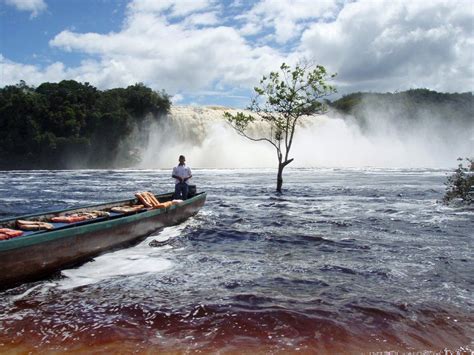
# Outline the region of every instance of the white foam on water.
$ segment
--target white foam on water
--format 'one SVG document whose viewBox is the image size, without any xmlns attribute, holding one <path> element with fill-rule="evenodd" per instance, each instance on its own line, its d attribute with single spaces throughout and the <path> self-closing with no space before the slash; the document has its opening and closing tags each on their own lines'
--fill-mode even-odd
<svg viewBox="0 0 474 355">
<path fill-rule="evenodd" d="M 76 268 L 62 270 L 61 274 L 66 277 L 58 282 L 57 287 L 60 289 L 69 289 L 90 284 L 94 284 L 109 279 L 120 277 L 149 273 L 159 273 L 172 267 L 174 263 L 168 258 L 171 247 L 167 245 L 160 247 L 150 247 L 149 243 L 154 240 L 161 242 L 176 238 L 180 236 L 182 231 L 190 222 L 187 221 L 177 226 L 168 227 L 152 235 L 134 247 L 123 249 L 96 257 L 93 261 L 84 264 Z"/>
<path fill-rule="evenodd" d="M 78 268 L 74 269 L 63 270 L 61 274 L 68 278 L 58 282 L 58 288 L 63 289 L 69 289 L 90 284 L 98 283 L 98 282 L 120 276 L 127 276 L 145 273 L 161 272 L 171 267 L 172 262 L 163 258 L 147 256 L 143 256 L 124 255 L 124 253 L 117 252 L 115 253 L 105 254 Z"/>
<path fill-rule="evenodd" d="M 29 288 L 24 292 L 20 294 L 12 296 L 11 299 L 14 302 L 24 299 L 28 297 L 32 294 L 45 294 L 49 288 L 54 287 L 58 284 L 51 282 L 47 282 L 45 283 L 41 283 Z"/>
</svg>

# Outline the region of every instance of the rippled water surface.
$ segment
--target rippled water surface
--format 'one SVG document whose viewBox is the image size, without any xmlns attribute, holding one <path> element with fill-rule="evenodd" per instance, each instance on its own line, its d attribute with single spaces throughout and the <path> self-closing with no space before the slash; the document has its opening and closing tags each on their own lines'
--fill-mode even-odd
<svg viewBox="0 0 474 355">
<path fill-rule="evenodd" d="M 133 247 L 105 254 L 88 263 L 45 280 L 20 286 L 0 293 L 0 351 L 35 352 L 53 351 L 102 352 L 178 352 L 347 353 L 378 351 L 452 350 L 467 351 L 474 348 L 473 251 L 474 211 L 464 208 L 443 206 L 437 202 L 443 195 L 446 170 L 364 169 L 286 169 L 283 196 L 274 192 L 275 170 L 193 170 L 198 191 L 208 191 L 208 200 L 199 214 L 182 224 L 159 231 Z M 168 171 L 137 171 L 125 170 L 103 171 L 70 171 L 0 172 L 0 218 L 132 197 L 137 190 L 170 191 L 173 187 Z M 168 238 L 171 243 L 162 247 L 149 247 L 150 240 Z"/>
</svg>

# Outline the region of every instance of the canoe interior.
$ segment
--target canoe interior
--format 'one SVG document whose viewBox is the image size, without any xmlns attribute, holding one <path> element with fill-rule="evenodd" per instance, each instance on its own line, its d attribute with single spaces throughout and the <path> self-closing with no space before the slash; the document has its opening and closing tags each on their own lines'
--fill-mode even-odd
<svg viewBox="0 0 474 355">
<path fill-rule="evenodd" d="M 139 214 L 150 210 L 145 208 L 137 212 L 125 214 L 109 211 L 113 207 L 130 206 L 140 204 L 139 200 L 135 198 L 133 199 L 114 201 L 98 204 L 72 208 L 67 209 L 27 215 L 19 216 L 12 218 L 0 220 L 0 228 L 5 228 L 18 229 L 16 225 L 16 221 L 21 220 L 46 222 L 53 225 L 54 231 L 98 222 L 108 220 L 129 216 L 132 214 Z M 87 212 L 98 211 L 105 211 L 111 214 L 107 217 L 100 217 L 79 222 L 69 223 L 55 223 L 50 221 L 51 218 L 64 215 L 82 212 Z M 173 193 L 165 193 L 167 194 L 155 195 L 159 202 L 171 201 L 173 198 Z M 52 230 L 40 230 L 36 231 L 23 231 L 23 235 L 17 238 L 50 232 Z M 203 193 L 199 193 L 194 196 L 202 194 Z M 0 247 L 1 245 L 3 241 L 0 241 Z"/>
</svg>

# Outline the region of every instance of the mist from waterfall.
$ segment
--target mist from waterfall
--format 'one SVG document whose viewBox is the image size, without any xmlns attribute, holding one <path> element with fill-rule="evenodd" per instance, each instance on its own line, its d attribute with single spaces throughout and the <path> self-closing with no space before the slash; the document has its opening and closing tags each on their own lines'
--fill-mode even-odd
<svg viewBox="0 0 474 355">
<path fill-rule="evenodd" d="M 305 119 L 297 129 L 290 155 L 294 160 L 290 167 L 332 167 L 443 168 L 455 166 L 457 157 L 473 156 L 474 151 L 474 128 L 472 120 L 467 125 L 454 122 L 426 113 L 420 113 L 416 120 L 410 120 L 395 113 L 380 112 L 374 107 L 367 107 L 369 119 L 362 124 L 349 116 L 343 116 L 335 112 Z M 219 107 L 186 107 L 174 106 L 169 115 L 151 126 L 149 130 L 148 144 L 142 148 L 140 168 L 168 168 L 176 164 L 179 155 L 184 154 L 192 168 L 273 168 L 278 164 L 275 148 L 266 142 L 254 142 L 238 135 L 223 117 L 225 111 L 236 113 L 236 110 Z M 254 126 L 254 131 L 264 131 L 264 127 Z"/>
</svg>

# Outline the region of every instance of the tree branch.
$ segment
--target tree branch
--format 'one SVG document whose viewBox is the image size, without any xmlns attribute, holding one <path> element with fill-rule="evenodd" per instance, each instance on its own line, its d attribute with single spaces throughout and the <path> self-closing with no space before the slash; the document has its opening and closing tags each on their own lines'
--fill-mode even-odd
<svg viewBox="0 0 474 355">
<path fill-rule="evenodd" d="M 278 146 L 268 138 L 255 138 L 248 135 L 243 131 L 238 128 L 239 127 L 234 126 L 231 122 L 227 121 L 230 126 L 240 135 L 250 140 L 255 141 L 266 141 L 268 142 L 275 147 L 275 148 L 278 152 L 280 150 Z"/>
</svg>

